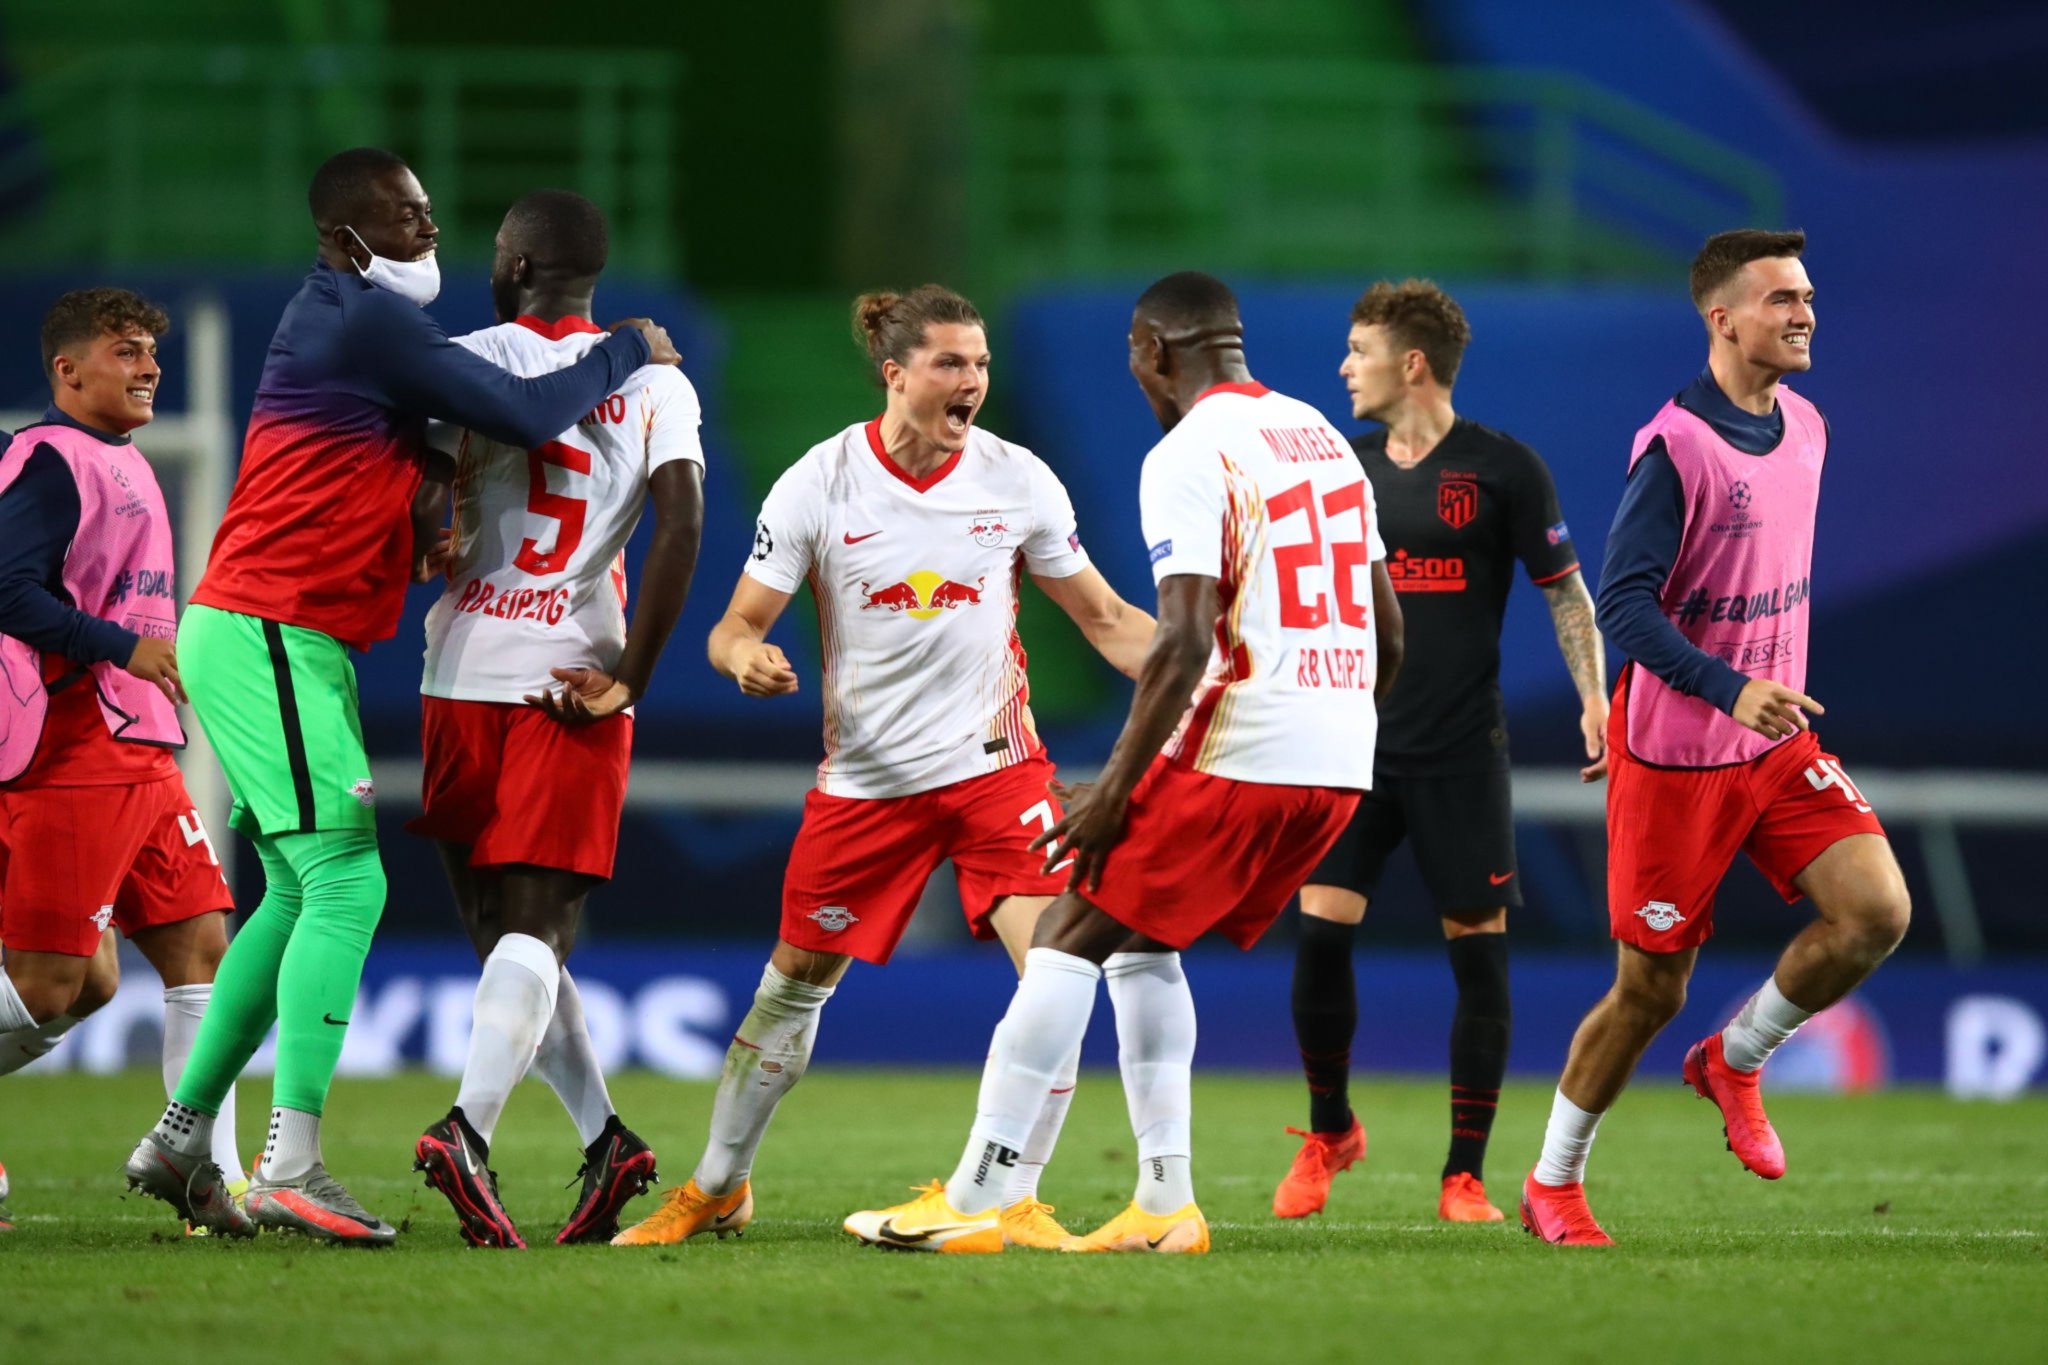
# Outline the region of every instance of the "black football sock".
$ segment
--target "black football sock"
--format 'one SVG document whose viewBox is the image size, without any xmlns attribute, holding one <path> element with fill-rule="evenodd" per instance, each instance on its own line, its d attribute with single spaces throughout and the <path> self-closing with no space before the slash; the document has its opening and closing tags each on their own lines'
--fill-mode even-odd
<svg viewBox="0 0 2048 1365">
<path fill-rule="evenodd" d="M 1357 1017 L 1353 956 L 1355 926 L 1303 914 L 1299 919 L 1300 930 L 1292 989 L 1292 1013 L 1310 1098 L 1310 1129 L 1321 1134 L 1348 1132 L 1353 1118 L 1348 1098 L 1350 1055 Z"/>
<path fill-rule="evenodd" d="M 1477 933 L 1450 939 L 1447 946 L 1457 989 L 1457 1003 L 1450 1036 L 1451 1140 L 1444 1176 L 1465 1173 L 1483 1179 L 1483 1162 L 1505 1071 L 1511 1028 L 1506 936 L 1498 933 Z"/>
</svg>

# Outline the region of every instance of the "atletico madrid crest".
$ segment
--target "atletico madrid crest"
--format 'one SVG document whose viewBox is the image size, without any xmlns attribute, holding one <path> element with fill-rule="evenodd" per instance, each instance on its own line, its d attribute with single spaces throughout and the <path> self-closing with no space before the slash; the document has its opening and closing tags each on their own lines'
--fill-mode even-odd
<svg viewBox="0 0 2048 1365">
<path fill-rule="evenodd" d="M 1440 518 L 1454 529 L 1462 529 L 1473 521 L 1476 515 L 1478 499 L 1477 482 L 1466 480 L 1446 480 L 1439 484 L 1438 509 Z"/>
</svg>

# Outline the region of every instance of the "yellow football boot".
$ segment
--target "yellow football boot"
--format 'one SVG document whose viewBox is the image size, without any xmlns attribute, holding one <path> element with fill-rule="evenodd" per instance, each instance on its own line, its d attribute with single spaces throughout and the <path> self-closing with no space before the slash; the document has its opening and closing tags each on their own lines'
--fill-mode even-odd
<svg viewBox="0 0 2048 1365">
<path fill-rule="evenodd" d="M 1018 1201 L 1002 1209 L 999 1221 L 1006 1246 L 1051 1250 L 1060 1250 L 1072 1236 L 1054 1219 L 1054 1207 L 1032 1197 Z"/>
<path fill-rule="evenodd" d="M 610 1240 L 613 1246 L 676 1245 L 709 1231 L 719 1239 L 739 1235 L 752 1218 L 754 1209 L 750 1182 L 745 1182 L 736 1190 L 724 1196 L 710 1196 L 700 1189 L 692 1179 L 681 1188 L 670 1190 L 649 1217 L 619 1233 Z"/>
<path fill-rule="evenodd" d="M 1169 1215 L 1154 1215 L 1145 1212 L 1134 1202 L 1107 1223 L 1085 1236 L 1070 1237 L 1060 1249 L 1076 1252 L 1207 1253 L 1211 1245 L 1208 1225 L 1197 1205 L 1192 1203 Z"/>
<path fill-rule="evenodd" d="M 997 1210 L 975 1215 L 962 1214 L 949 1203 L 942 1181 L 911 1187 L 919 1191 L 919 1198 L 886 1209 L 857 1212 L 846 1217 L 842 1227 L 865 1244 L 898 1250 L 945 1253 L 995 1253 L 1005 1249 L 1005 1232 Z"/>
</svg>

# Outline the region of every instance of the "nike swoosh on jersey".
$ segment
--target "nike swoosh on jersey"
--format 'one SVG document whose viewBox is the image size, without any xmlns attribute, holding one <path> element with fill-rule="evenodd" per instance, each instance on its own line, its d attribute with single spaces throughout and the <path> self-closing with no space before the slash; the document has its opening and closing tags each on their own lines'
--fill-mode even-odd
<svg viewBox="0 0 2048 1365">
<path fill-rule="evenodd" d="M 847 533 L 842 533 L 843 542 L 847 545 L 854 545 L 880 534 L 882 530 L 876 530 L 857 537 Z"/>
<path fill-rule="evenodd" d="M 1513 878 L 1515 874 L 1512 870 L 1504 874 L 1489 874 L 1489 883 L 1494 886 L 1501 886 Z"/>
</svg>

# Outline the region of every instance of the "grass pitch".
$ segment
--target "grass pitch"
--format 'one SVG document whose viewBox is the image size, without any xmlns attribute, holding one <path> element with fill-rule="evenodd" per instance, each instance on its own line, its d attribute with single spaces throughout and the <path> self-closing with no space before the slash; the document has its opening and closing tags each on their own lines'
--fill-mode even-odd
<svg viewBox="0 0 2048 1365">
<path fill-rule="evenodd" d="M 155 1075 L 14 1077 L 0 1085 L 0 1157 L 12 1177 L 16 1232 L 0 1237 L 0 1361 L 230 1361 L 604 1360 L 986 1362 L 1097 1358 L 1131 1361 L 1744 1361 L 2040 1359 L 2048 1313 L 2048 1100 L 1967 1106 L 1924 1091 L 1848 1099 L 1782 1096 L 1772 1106 L 1792 1167 L 1776 1185 L 1750 1178 L 1723 1148 L 1716 1113 L 1670 1077 L 1645 1076 L 1615 1112 L 1593 1155 L 1593 1204 L 1620 1247 L 1572 1252 L 1535 1243 L 1513 1223 L 1512 1198 L 1540 1140 L 1548 1087 L 1517 1084 L 1503 1098 L 1489 1185 L 1508 1225 L 1445 1227 L 1432 1217 L 1447 1120 L 1442 1085 L 1365 1079 L 1356 1090 L 1372 1141 L 1368 1162 L 1339 1178 L 1326 1215 L 1286 1225 L 1269 1216 L 1269 1198 L 1295 1147 L 1279 1130 L 1303 1108 L 1297 1081 L 1197 1074 L 1195 1179 L 1217 1243 L 1209 1257 L 911 1256 L 862 1249 L 837 1229 L 844 1212 L 896 1200 L 908 1182 L 950 1169 L 970 1115 L 976 1080 L 967 1073 L 840 1072 L 807 1077 L 771 1130 L 756 1177 L 757 1218 L 744 1240 L 635 1251 L 543 1245 L 569 1210 L 575 1135 L 545 1088 L 530 1081 L 513 1099 L 493 1153 L 507 1205 L 536 1249 L 496 1254 L 461 1247 L 450 1210 L 409 1171 L 411 1140 L 451 1102 L 453 1081 L 419 1077 L 337 1083 L 323 1134 L 329 1164 L 371 1208 L 407 1229 L 390 1252 L 341 1251 L 269 1234 L 251 1244 L 182 1239 L 162 1204 L 118 1196 L 120 1161 L 163 1103 Z M 1132 1146 L 1114 1074 L 1088 1072 L 1044 1192 L 1071 1228 L 1085 1229 L 1121 1208 L 1133 1183 Z M 623 1115 L 659 1150 L 669 1182 L 686 1179 L 704 1134 L 711 1088 L 628 1075 L 614 1084 Z M 268 1087 L 242 1089 L 244 1151 L 254 1154 Z"/>
</svg>

